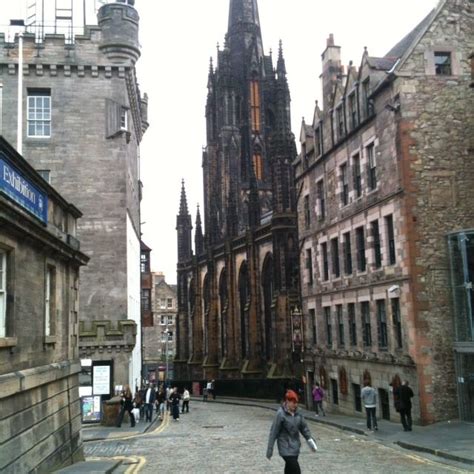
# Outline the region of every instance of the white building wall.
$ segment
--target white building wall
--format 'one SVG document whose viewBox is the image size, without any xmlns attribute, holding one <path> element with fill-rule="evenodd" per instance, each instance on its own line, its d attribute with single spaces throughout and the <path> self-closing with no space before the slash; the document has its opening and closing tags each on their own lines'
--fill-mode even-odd
<svg viewBox="0 0 474 474">
<path fill-rule="evenodd" d="M 129 370 L 129 383 L 133 390 L 141 385 L 141 370 L 142 366 L 141 349 L 142 344 L 141 335 L 141 318 L 140 295 L 140 241 L 135 231 L 129 216 L 127 215 L 127 290 L 128 296 L 127 315 L 128 319 L 136 322 L 137 326 L 136 344 L 131 355 Z"/>
</svg>

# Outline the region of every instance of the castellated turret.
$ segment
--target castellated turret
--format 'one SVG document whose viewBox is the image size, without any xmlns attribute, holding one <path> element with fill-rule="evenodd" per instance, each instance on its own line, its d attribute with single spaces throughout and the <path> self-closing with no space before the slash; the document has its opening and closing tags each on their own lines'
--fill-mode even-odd
<svg viewBox="0 0 474 474">
<path fill-rule="evenodd" d="M 102 44 L 100 48 L 110 61 L 117 63 L 131 60 L 133 64 L 137 61 L 140 56 L 138 33 L 139 27 L 139 16 L 137 11 L 133 6 L 135 2 L 131 0 L 117 2 L 106 4 L 101 7 L 98 12 L 98 23 L 102 31 Z"/>
</svg>

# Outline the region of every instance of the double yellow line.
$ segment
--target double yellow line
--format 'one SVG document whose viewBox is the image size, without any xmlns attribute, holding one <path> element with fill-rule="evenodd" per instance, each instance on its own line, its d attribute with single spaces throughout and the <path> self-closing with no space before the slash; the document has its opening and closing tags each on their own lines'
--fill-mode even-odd
<svg viewBox="0 0 474 474">
<path fill-rule="evenodd" d="M 125 472 L 125 474 L 138 474 L 143 467 L 146 463 L 146 458 L 142 456 L 114 456 L 116 457 L 106 458 L 107 459 L 111 459 L 125 461 L 130 461 L 130 465 Z M 154 431 L 150 432 L 133 435 L 122 437 L 113 438 L 109 438 L 105 441 L 115 441 L 133 439 L 151 435 L 155 435 L 161 433 L 169 426 L 170 422 L 170 416 L 168 412 L 165 412 L 163 422 Z M 101 458 L 96 457 L 88 459 L 95 460 L 101 460 L 105 458 Z"/>
</svg>

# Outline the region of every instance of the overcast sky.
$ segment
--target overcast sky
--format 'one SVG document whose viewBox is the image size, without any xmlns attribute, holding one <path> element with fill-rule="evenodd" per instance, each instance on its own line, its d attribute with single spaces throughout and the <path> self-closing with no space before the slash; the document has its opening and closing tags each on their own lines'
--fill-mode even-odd
<svg viewBox="0 0 474 474">
<path fill-rule="evenodd" d="M 181 179 L 185 180 L 189 207 L 194 223 L 196 204 L 202 202 L 202 147 L 206 144 L 204 111 L 207 92 L 206 87 L 210 56 L 215 60 L 217 42 L 222 45 L 227 28 L 229 0 L 136 0 L 135 5 L 141 17 L 141 33 L 142 55 L 138 63 L 138 79 L 142 92 L 149 95 L 149 127 L 141 145 L 141 169 L 144 191 L 142 204 L 143 240 L 152 250 L 152 270 L 164 272 L 169 283 L 176 282 L 176 215 L 178 211 L 181 183 Z M 425 17 L 439 0 L 330 0 L 258 0 L 265 54 L 278 51 L 278 41 L 282 40 L 292 101 L 292 126 L 294 134 L 298 139 L 302 116 L 311 123 L 315 100 L 320 98 L 321 54 L 325 48 L 328 35 L 333 32 L 336 44 L 342 47 L 342 58 L 345 65 L 351 60 L 359 66 L 365 45 L 372 56 L 382 56 Z M 25 0 L 0 0 L 0 25 L 6 25 L 10 18 L 19 17 L 24 11 Z M 74 0 L 79 6 L 84 0 Z M 55 0 L 44 0 L 52 4 Z"/>
</svg>

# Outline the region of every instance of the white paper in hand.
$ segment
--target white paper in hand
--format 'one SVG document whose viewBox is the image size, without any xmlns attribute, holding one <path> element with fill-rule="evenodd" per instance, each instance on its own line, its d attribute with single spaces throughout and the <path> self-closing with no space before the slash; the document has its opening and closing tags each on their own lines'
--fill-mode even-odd
<svg viewBox="0 0 474 474">
<path fill-rule="evenodd" d="M 310 449 L 315 452 L 318 449 L 316 444 L 314 440 L 310 438 L 307 442 Z"/>
</svg>

